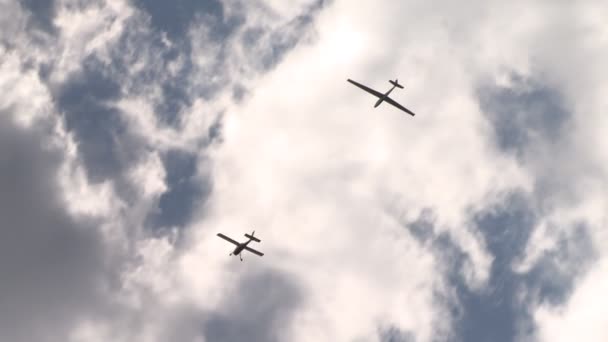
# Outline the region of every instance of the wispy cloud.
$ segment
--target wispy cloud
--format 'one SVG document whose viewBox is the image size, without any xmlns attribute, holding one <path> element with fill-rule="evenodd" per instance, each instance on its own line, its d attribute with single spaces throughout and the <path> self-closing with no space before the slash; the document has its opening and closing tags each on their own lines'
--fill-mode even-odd
<svg viewBox="0 0 608 342">
<path fill-rule="evenodd" d="M 44 3 L 0 1 L 0 180 L 2 273 L 14 275 L 0 285 L 0 338 L 13 341 L 213 341 L 217 340 L 458 341 L 569 340 L 572 335 L 603 342 L 603 312 L 590 303 L 600 301 L 605 269 L 608 157 L 604 136 L 608 122 L 605 115 L 606 5 L 599 1 L 580 3 L 470 1 L 465 4 L 361 1 L 219 1 L 89 1 L 56 0 Z M 372 109 L 374 98 L 345 82 L 350 77 L 379 90 L 388 89 L 387 79 L 398 77 L 406 89 L 391 95 L 419 114 L 412 119 L 385 105 Z M 262 239 L 263 258 L 246 255 L 243 264 L 228 257 L 229 247 L 213 235 L 220 231 L 237 238 L 253 228 Z"/>
</svg>

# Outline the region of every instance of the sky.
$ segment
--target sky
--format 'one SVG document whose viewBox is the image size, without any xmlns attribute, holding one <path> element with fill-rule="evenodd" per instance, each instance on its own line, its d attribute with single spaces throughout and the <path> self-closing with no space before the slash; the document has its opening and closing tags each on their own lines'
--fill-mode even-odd
<svg viewBox="0 0 608 342">
<path fill-rule="evenodd" d="M 608 139 L 607 97 L 608 85 L 608 2 L 599 0 L 572 1 L 310 0 L 89 0 L 0 0 L 0 293 L 0 340 L 15 342 L 307 341 L 400 342 L 608 341 Z M 390 96 L 417 114 L 414 118 L 387 104 L 373 108 L 376 99 L 345 81 L 350 78 L 383 92 L 391 88 L 387 80 L 398 78 L 403 87 Z M 228 255 L 233 247 L 216 236 L 219 231 L 240 241 L 253 229 L 262 242 L 255 245 L 265 257 L 244 253 L 244 262 Z"/>
</svg>

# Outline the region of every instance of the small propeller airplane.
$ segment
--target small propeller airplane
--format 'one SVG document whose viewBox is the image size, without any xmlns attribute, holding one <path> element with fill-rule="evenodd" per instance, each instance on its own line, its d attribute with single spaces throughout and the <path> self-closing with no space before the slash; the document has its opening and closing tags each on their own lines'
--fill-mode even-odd
<svg viewBox="0 0 608 342">
<path fill-rule="evenodd" d="M 389 90 L 383 94 L 377 91 L 367 87 L 348 78 L 347 81 L 379 98 L 377 102 L 375 103 L 374 108 L 378 107 L 382 102 L 387 102 L 392 105 L 404 111 L 412 116 L 416 116 L 413 112 L 404 107 L 389 97 L 389 94 L 397 87 L 403 89 L 404 87 L 398 83 L 398 79 L 388 81 L 394 86 Z"/>
<path fill-rule="evenodd" d="M 246 250 L 262 257 L 264 254 L 248 246 L 251 241 L 262 242 L 258 238 L 254 237 L 255 229 L 250 236 L 248 233 L 243 235 L 249 239 L 247 242 L 240 243 L 232 239 L 221 233 L 218 233 L 217 236 L 235 245 L 236 245 L 235 250 L 229 256 L 235 255 L 239 255 L 241 261 L 243 261 L 241 253 L 244 250 Z"/>
</svg>

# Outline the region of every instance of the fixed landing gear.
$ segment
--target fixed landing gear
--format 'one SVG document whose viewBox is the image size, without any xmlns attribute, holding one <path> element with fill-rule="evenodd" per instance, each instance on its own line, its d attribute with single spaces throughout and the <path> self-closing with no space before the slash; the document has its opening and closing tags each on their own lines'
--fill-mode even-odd
<svg viewBox="0 0 608 342">
<path fill-rule="evenodd" d="M 240 261 L 243 261 L 242 256 L 242 254 L 238 254 L 238 255 L 240 259 Z M 230 253 L 229 256 L 231 256 L 235 253 Z"/>
</svg>

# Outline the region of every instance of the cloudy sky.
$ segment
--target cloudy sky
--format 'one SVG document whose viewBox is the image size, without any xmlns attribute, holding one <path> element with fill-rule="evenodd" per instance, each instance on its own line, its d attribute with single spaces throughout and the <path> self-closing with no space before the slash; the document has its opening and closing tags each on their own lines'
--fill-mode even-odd
<svg viewBox="0 0 608 342">
<path fill-rule="evenodd" d="M 14 342 L 314 341 L 463 342 L 608 341 L 608 151 L 608 63 L 608 2 L 601 0 L 559 1 L 233 0 L 0 0 L 0 340 Z M 389 90 L 388 80 L 396 78 L 406 87 L 391 96 L 418 114 L 412 118 L 386 104 L 374 109 L 374 98 L 346 82 L 349 77 L 381 91 Z M 243 262 L 229 255 L 231 246 L 214 235 L 220 231 L 239 240 L 255 228 L 264 258 L 245 253 Z"/>
</svg>

